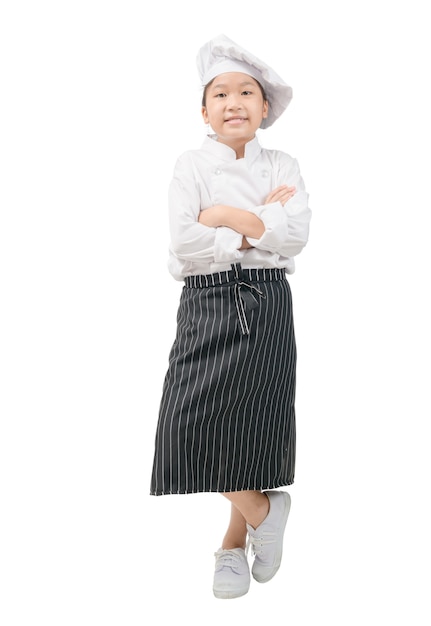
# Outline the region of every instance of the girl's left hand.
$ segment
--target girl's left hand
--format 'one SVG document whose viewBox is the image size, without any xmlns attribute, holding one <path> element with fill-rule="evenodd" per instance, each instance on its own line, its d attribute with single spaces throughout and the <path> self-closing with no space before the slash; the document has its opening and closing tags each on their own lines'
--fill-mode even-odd
<svg viewBox="0 0 431 626">
<path fill-rule="evenodd" d="M 294 186 L 283 185 L 278 187 L 271 192 L 267 197 L 264 204 L 270 204 L 270 203 L 278 201 L 284 206 L 287 201 L 295 194 L 296 190 Z"/>
</svg>

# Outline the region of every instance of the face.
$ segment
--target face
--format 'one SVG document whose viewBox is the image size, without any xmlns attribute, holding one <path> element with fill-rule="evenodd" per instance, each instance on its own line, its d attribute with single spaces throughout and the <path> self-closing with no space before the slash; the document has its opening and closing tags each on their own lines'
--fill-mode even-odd
<svg viewBox="0 0 431 626">
<path fill-rule="evenodd" d="M 210 125 L 216 134 L 219 141 L 231 147 L 237 151 L 239 147 L 244 145 L 253 138 L 263 119 L 267 117 L 268 111 L 268 102 L 264 100 L 260 87 L 256 80 L 246 74 L 234 72 L 218 75 L 209 86 L 206 92 L 206 103 L 202 110 L 204 122 Z"/>
</svg>

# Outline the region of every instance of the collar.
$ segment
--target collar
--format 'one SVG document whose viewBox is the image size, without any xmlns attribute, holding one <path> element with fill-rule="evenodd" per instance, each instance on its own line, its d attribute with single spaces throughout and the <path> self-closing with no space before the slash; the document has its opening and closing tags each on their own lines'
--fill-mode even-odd
<svg viewBox="0 0 431 626">
<path fill-rule="evenodd" d="M 224 161 L 233 161 L 237 160 L 235 151 L 225 144 L 218 142 L 216 135 L 212 134 L 213 135 L 207 135 L 202 145 L 202 149 L 211 153 Z M 249 163 L 250 163 L 256 159 L 262 150 L 257 137 L 255 136 L 252 140 L 245 145 L 244 159 Z"/>
</svg>

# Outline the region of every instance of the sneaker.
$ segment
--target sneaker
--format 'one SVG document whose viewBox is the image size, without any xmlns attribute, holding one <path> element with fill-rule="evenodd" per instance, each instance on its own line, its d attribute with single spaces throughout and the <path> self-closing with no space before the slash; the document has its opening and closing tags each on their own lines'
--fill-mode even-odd
<svg viewBox="0 0 431 626">
<path fill-rule="evenodd" d="M 253 553 L 255 557 L 252 569 L 253 578 L 260 583 L 268 582 L 276 573 L 280 566 L 282 556 L 283 542 L 283 537 L 286 524 L 290 509 L 291 501 L 289 493 L 280 491 L 266 491 L 265 493 L 269 499 L 270 508 L 267 516 L 263 522 L 255 529 L 247 523 L 247 528 L 249 536 L 248 545 L 251 544 Z"/>
<path fill-rule="evenodd" d="M 226 550 L 220 548 L 214 555 L 216 559 L 213 589 L 213 592 L 216 598 L 226 599 L 235 598 L 245 595 L 248 591 L 250 586 L 250 572 L 247 557 L 244 549 L 238 548 Z"/>
</svg>

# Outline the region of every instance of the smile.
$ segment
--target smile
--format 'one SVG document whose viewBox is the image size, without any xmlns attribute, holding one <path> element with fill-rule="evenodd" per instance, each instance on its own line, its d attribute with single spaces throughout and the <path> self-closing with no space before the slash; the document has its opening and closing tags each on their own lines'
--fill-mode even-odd
<svg viewBox="0 0 431 626">
<path fill-rule="evenodd" d="M 246 121 L 247 118 L 241 117 L 232 117 L 234 118 L 229 118 L 225 120 L 225 122 L 231 125 L 237 125 L 242 123 Z"/>
</svg>

